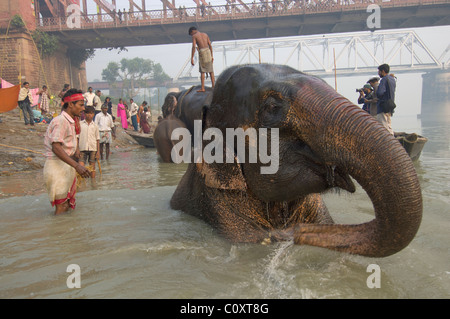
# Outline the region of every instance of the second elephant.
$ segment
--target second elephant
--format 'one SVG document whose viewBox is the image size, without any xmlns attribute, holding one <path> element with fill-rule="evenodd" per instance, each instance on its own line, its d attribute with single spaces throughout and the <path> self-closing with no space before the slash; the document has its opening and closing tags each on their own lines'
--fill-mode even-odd
<svg viewBox="0 0 450 319">
<path fill-rule="evenodd" d="M 174 93 L 175 92 L 169 93 L 166 97 L 162 107 L 163 119 L 157 126 L 153 137 L 156 149 L 164 162 L 172 162 L 171 152 L 173 147 L 178 141 L 171 140 L 172 131 L 178 128 L 187 128 L 193 136 L 194 132 L 194 120 L 201 120 L 203 107 L 211 102 L 213 89 L 206 87 L 206 92 L 196 92 L 201 86 L 194 86 L 189 89 Z"/>
</svg>

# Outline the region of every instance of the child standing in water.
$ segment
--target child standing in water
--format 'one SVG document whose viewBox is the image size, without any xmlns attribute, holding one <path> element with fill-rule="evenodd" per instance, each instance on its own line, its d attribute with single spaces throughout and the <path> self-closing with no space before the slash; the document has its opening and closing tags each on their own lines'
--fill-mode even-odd
<svg viewBox="0 0 450 319">
<path fill-rule="evenodd" d="M 95 163 L 99 158 L 99 142 L 100 140 L 99 129 L 97 125 L 93 120 L 95 113 L 95 109 L 91 106 L 87 106 L 85 109 L 85 120 L 81 121 L 80 124 L 81 131 L 78 138 L 79 148 L 81 155 L 80 164 L 84 166 L 87 161 L 92 168 L 91 178 L 95 178 Z"/>
</svg>

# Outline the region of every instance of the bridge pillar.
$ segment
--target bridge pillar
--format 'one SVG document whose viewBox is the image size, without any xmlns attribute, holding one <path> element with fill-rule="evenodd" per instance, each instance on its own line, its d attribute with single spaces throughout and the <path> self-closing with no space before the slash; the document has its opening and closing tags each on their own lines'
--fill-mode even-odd
<svg viewBox="0 0 450 319">
<path fill-rule="evenodd" d="M 422 75 L 423 84 L 422 93 L 421 118 L 427 120 L 441 120 L 450 121 L 450 92 L 449 88 L 450 84 L 450 70 L 441 70 L 439 71 L 433 71 Z"/>
</svg>

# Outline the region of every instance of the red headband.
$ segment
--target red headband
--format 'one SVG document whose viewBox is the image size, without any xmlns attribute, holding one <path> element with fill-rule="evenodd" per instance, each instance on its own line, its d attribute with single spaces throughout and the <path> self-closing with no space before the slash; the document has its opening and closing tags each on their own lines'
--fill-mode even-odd
<svg viewBox="0 0 450 319">
<path fill-rule="evenodd" d="M 64 98 L 64 103 L 80 101 L 80 100 L 84 100 L 84 98 L 82 94 L 78 93 L 76 94 L 74 94 L 70 96 Z"/>
</svg>

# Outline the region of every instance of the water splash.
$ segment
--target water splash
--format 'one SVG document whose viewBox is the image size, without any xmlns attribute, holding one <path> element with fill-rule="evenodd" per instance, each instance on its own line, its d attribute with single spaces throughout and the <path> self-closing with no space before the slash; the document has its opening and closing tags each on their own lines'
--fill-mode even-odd
<svg viewBox="0 0 450 319">
<path fill-rule="evenodd" d="M 265 269 L 264 273 L 269 279 L 274 277 L 280 265 L 282 265 L 287 255 L 288 249 L 290 247 L 294 244 L 294 240 L 281 242 L 278 245 L 278 246 L 274 252 L 271 256 L 269 256 L 270 259 Z"/>
<path fill-rule="evenodd" d="M 229 252 L 229 256 L 225 259 L 225 263 L 227 263 L 234 260 L 238 257 L 238 250 L 236 245 L 232 245 Z"/>
<path fill-rule="evenodd" d="M 289 248 L 295 243 L 292 241 L 286 241 L 284 242 L 277 243 L 275 250 L 263 261 L 265 266 L 262 273 L 255 277 L 256 284 L 259 288 L 261 295 L 265 298 L 291 298 L 287 288 L 295 277 L 296 276 L 285 272 L 281 267 L 288 263 L 289 257 L 290 259 Z"/>
</svg>

